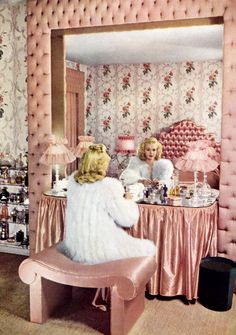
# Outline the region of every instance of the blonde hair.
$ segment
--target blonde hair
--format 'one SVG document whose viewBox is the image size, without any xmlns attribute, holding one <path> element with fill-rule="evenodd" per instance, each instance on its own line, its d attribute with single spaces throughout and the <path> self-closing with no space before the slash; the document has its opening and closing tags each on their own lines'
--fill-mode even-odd
<svg viewBox="0 0 236 335">
<path fill-rule="evenodd" d="M 144 161 L 146 160 L 145 152 L 145 148 L 146 144 L 155 144 L 157 148 L 157 152 L 155 158 L 155 160 L 159 160 L 161 158 L 162 152 L 162 144 L 160 142 L 159 143 L 155 137 L 152 137 L 144 139 L 144 141 L 139 145 L 138 149 L 137 154 L 140 159 Z"/>
<path fill-rule="evenodd" d="M 79 168 L 74 177 L 76 182 L 80 184 L 86 183 L 92 183 L 103 179 L 106 175 L 107 169 L 109 165 L 110 159 L 109 155 L 106 153 L 106 149 L 105 145 L 101 144 L 93 144 L 95 145 L 90 145 L 87 151 L 83 154 Z"/>
</svg>

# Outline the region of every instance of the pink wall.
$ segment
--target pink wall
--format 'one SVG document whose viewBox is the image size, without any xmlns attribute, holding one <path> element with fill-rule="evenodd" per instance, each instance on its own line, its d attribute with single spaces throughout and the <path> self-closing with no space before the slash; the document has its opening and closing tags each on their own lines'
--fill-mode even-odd
<svg viewBox="0 0 236 335">
<path fill-rule="evenodd" d="M 28 104 L 29 126 L 29 172 L 30 194 L 30 235 L 31 251 L 34 251 L 36 221 L 39 202 L 42 192 L 50 187 L 51 175 L 50 169 L 39 164 L 39 160 L 44 148 L 42 144 L 51 131 L 51 64 L 50 43 L 51 29 L 62 29 L 78 27 L 94 27 L 132 24 L 196 18 L 204 18 L 222 16 L 224 21 L 223 97 L 222 108 L 222 144 L 219 221 L 218 234 L 218 251 L 220 255 L 236 260 L 236 175 L 235 171 L 236 157 L 236 104 L 236 68 L 235 64 L 236 52 L 235 34 L 236 30 L 236 2 L 231 0 L 197 0 L 160 0 L 128 0 L 124 1 L 116 0 L 91 1 L 83 0 L 64 0 L 58 1 L 28 0 Z"/>
</svg>

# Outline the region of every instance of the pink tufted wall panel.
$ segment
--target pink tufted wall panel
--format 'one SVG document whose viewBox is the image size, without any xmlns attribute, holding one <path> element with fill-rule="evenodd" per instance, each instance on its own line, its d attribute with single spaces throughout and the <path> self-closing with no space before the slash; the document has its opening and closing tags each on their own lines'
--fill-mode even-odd
<svg viewBox="0 0 236 335">
<path fill-rule="evenodd" d="M 30 238 L 31 250 L 34 251 L 35 239 L 35 227 L 39 201 L 42 192 L 50 187 L 51 173 L 50 169 L 39 164 L 39 160 L 44 148 L 44 142 L 51 130 L 51 103 L 50 44 L 51 29 L 59 29 L 102 26 L 106 26 L 154 22 L 172 20 L 223 16 L 225 29 L 223 87 L 222 150 L 220 198 L 219 245 L 219 254 L 230 258 L 236 261 L 236 137 L 236 4 L 236 0 L 94 0 L 28 0 L 28 94 L 29 102 L 28 106 L 29 120 L 29 172 L 30 194 Z"/>
</svg>

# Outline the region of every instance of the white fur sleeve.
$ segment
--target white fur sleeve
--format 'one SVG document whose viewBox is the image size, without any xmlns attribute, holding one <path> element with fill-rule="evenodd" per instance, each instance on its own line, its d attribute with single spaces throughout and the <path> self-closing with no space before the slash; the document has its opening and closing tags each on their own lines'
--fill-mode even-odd
<svg viewBox="0 0 236 335">
<path fill-rule="evenodd" d="M 171 185 L 171 178 L 173 174 L 174 169 L 173 165 L 171 161 L 167 159 L 161 159 L 156 162 L 155 163 L 153 170 L 153 177 L 158 179 L 162 184 L 167 184 L 165 185 L 169 188 Z"/>
<path fill-rule="evenodd" d="M 139 171 L 140 161 L 138 157 L 131 157 L 129 163 L 127 167 L 121 174 L 119 179 L 123 181 L 125 185 L 130 185 L 135 183 L 138 182 L 139 179 L 141 179 L 141 176 Z"/>
<path fill-rule="evenodd" d="M 130 227 L 137 223 L 139 216 L 139 212 L 138 205 L 134 201 L 130 200 L 124 198 L 124 189 L 120 181 L 114 179 L 107 187 L 108 196 L 107 199 L 106 207 L 109 214 L 118 225 L 124 227 Z"/>
</svg>

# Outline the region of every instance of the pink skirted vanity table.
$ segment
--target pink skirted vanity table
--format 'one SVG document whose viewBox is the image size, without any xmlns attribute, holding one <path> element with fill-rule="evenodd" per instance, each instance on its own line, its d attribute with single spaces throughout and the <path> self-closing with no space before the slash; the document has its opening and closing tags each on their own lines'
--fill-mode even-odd
<svg viewBox="0 0 236 335">
<path fill-rule="evenodd" d="M 172 296 L 181 295 L 185 296 L 188 301 L 197 298 L 198 280 L 199 265 L 202 258 L 208 256 L 217 256 L 217 233 L 218 211 L 218 204 L 216 201 L 209 205 L 204 207 L 187 207 L 162 205 L 144 204 L 138 204 L 140 212 L 140 218 L 138 223 L 127 231 L 134 237 L 147 238 L 153 240 L 157 247 L 156 259 L 157 263 L 157 271 L 151 279 L 147 288 L 149 294 L 153 295 Z M 40 251 L 58 242 L 63 238 L 66 197 L 49 195 L 43 194 L 40 200 L 36 232 L 36 252 Z"/>
</svg>

